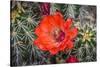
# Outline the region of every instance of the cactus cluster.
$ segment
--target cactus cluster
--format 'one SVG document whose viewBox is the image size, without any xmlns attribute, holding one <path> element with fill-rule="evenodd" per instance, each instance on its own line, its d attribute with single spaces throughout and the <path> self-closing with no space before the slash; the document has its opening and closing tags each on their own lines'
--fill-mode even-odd
<svg viewBox="0 0 100 67">
<path fill-rule="evenodd" d="M 66 4 L 50 3 L 42 2 L 38 2 L 20 1 L 11 1 L 10 14 L 10 38 L 11 56 L 11 66 L 17 66 L 30 65 L 34 65 L 51 64 L 67 63 L 80 62 L 92 62 L 97 60 L 96 55 L 97 46 L 96 41 L 96 6 L 88 5 L 82 5 Z M 34 40 L 35 40 L 39 37 L 34 32 L 37 26 L 39 26 L 41 19 L 43 19 L 43 17 L 54 14 L 56 12 L 60 12 L 63 16 L 64 20 L 65 20 L 68 18 L 72 18 L 73 20 L 72 28 L 73 27 L 77 27 L 78 31 L 77 37 L 73 40 L 74 44 L 74 46 L 72 49 L 68 50 L 61 51 L 57 54 L 56 55 L 52 55 L 47 51 L 43 51 L 41 50 L 35 45 Z"/>
</svg>

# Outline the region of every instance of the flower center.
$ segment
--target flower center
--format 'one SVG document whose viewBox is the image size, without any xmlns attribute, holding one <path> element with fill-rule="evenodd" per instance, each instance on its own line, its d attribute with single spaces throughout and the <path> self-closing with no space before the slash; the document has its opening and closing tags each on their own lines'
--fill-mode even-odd
<svg viewBox="0 0 100 67">
<path fill-rule="evenodd" d="M 62 30 L 58 29 L 55 29 L 53 32 L 53 36 L 56 41 L 56 42 L 60 42 L 64 40 L 65 36 L 65 34 Z"/>
</svg>

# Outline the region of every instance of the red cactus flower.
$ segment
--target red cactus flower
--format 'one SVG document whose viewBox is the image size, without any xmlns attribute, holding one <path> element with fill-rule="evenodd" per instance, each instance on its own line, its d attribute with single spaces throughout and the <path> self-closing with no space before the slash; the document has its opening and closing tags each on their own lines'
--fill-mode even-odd
<svg viewBox="0 0 100 67">
<path fill-rule="evenodd" d="M 74 56 L 70 56 L 66 61 L 66 63 L 72 63 L 79 62 L 79 60 Z"/>
<path fill-rule="evenodd" d="M 65 49 L 72 49 L 73 47 L 73 42 L 72 40 L 76 37 L 77 33 L 78 33 L 77 28 L 71 28 L 72 23 L 72 19 L 70 18 L 68 18 L 65 22 L 63 18 L 63 17 L 60 12 L 57 12 L 53 15 L 48 15 L 43 18 L 40 22 L 40 24 L 36 27 L 35 32 L 36 36 L 37 34 L 37 39 L 33 41 L 35 42 L 33 43 L 37 44 L 35 45 L 38 46 L 41 50 L 48 51 L 52 54 L 53 54 L 53 55 L 58 53 L 59 51 L 63 51 Z"/>
<path fill-rule="evenodd" d="M 41 15 L 49 15 L 50 13 L 50 3 L 40 3 L 40 7 Z"/>
</svg>

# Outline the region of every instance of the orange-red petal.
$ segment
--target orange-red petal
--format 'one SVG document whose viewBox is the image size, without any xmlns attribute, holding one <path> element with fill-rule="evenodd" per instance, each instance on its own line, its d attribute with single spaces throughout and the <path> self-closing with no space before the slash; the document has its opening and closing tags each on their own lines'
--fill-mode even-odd
<svg viewBox="0 0 100 67">
<path fill-rule="evenodd" d="M 55 22 L 54 23 L 54 24 L 58 25 L 59 28 L 63 29 L 64 28 L 64 24 L 65 20 L 64 22 L 63 17 L 61 13 L 60 12 L 56 12 L 55 15 L 52 16 Z"/>
<path fill-rule="evenodd" d="M 37 44 L 45 45 L 43 46 L 48 49 L 52 49 L 52 48 L 56 47 L 54 40 L 49 36 L 40 36 L 36 39 L 37 41 L 36 45 Z"/>
<path fill-rule="evenodd" d="M 65 38 L 65 40 L 60 44 L 59 49 L 60 50 L 62 51 L 63 50 L 67 47 L 67 38 Z"/>
<path fill-rule="evenodd" d="M 68 18 L 65 23 L 64 26 L 66 30 L 70 28 L 72 24 L 72 20 L 73 22 L 72 18 Z"/>
<path fill-rule="evenodd" d="M 74 45 L 73 46 L 73 42 L 69 40 L 67 43 L 67 49 L 72 49 Z"/>
<path fill-rule="evenodd" d="M 53 28 L 50 20 L 50 16 L 45 16 L 47 17 L 44 17 L 40 23 L 40 27 L 43 32 L 50 32 L 52 29 Z"/>
<path fill-rule="evenodd" d="M 78 33 L 78 29 L 76 28 L 74 28 L 70 30 L 67 32 L 68 37 L 71 39 L 72 39 L 76 37 Z"/>
<path fill-rule="evenodd" d="M 37 38 L 34 42 L 34 44 L 38 46 L 38 48 L 45 51 L 48 50 L 45 46 L 44 44 L 41 44 L 39 39 Z"/>
<path fill-rule="evenodd" d="M 49 50 L 52 55 L 53 55 L 57 54 L 59 50 L 57 48 L 53 48 Z"/>
</svg>

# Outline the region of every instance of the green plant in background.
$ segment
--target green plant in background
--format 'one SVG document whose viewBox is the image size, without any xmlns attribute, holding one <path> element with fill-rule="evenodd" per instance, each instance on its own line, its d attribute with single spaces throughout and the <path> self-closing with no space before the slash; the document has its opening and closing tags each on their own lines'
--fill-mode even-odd
<svg viewBox="0 0 100 67">
<path fill-rule="evenodd" d="M 10 7 L 11 12 L 10 31 L 11 35 L 10 33 L 11 53 L 11 65 L 14 66 L 31 65 L 45 64 L 64 63 L 71 62 L 70 59 L 75 57 L 72 56 L 74 56 L 79 60 L 73 62 L 83 62 L 92 61 L 96 61 L 96 12 L 95 14 L 96 7 L 94 6 L 75 5 L 69 4 L 63 4 L 47 3 L 33 2 L 15 1 L 11 1 L 11 9 Z M 78 35 L 76 39 L 75 38 L 74 48 L 71 50 L 65 50 L 64 52 L 60 52 L 56 55 L 53 56 L 48 53 L 50 52 L 45 52 L 40 50 L 37 46 L 35 46 L 33 42 L 37 37 L 34 32 L 34 30 L 38 25 L 43 16 L 47 15 L 52 14 L 57 11 L 58 11 L 62 13 L 65 20 L 69 17 L 74 19 L 73 24 L 74 22 L 73 26 L 76 26 L 78 29 Z M 75 60 L 77 59 L 73 59 Z"/>
<path fill-rule="evenodd" d="M 91 26 L 87 24 L 85 25 L 79 29 L 78 39 L 77 37 L 76 42 L 75 49 L 77 49 L 77 54 L 76 54 L 80 61 L 81 62 L 92 61 L 96 61 L 96 29 L 94 28 L 93 30 L 93 26 L 89 27 Z"/>
<path fill-rule="evenodd" d="M 35 64 L 34 58 L 37 59 L 39 58 L 41 54 L 37 55 L 39 54 L 36 53 L 40 53 L 40 51 L 37 51 L 39 50 L 34 46 L 33 45 L 33 39 L 37 36 L 35 36 L 33 31 L 35 27 L 38 23 L 38 21 L 37 21 L 40 17 L 40 16 L 39 12 L 40 14 L 39 10 L 40 11 L 38 7 L 38 5 L 39 4 L 35 3 L 34 4 L 30 2 L 28 3 L 24 2 L 20 2 L 14 1 L 15 2 L 11 2 L 11 5 L 14 7 L 11 7 L 11 59 L 12 57 L 11 65 L 24 65 L 33 64 L 32 62 L 34 61 Z M 33 54 L 38 54 L 35 56 L 35 55 L 33 57 Z M 35 51 L 36 49 L 38 50 L 36 51 Z M 39 13 L 37 13 L 38 11 Z M 36 62 L 38 62 L 37 60 Z"/>
</svg>

